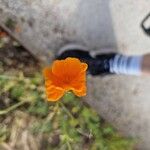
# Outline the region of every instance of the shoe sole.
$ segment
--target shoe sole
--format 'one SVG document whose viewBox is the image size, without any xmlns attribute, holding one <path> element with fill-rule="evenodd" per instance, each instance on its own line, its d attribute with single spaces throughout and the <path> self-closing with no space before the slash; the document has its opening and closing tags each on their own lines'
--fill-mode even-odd
<svg viewBox="0 0 150 150">
<path fill-rule="evenodd" d="M 61 55 L 63 52 L 73 50 L 79 50 L 88 51 L 91 56 L 94 57 L 97 55 L 103 54 L 110 53 L 114 52 L 114 50 L 110 48 L 105 48 L 98 50 L 90 50 L 86 47 L 81 45 L 75 44 L 69 44 L 64 46 L 58 51 L 57 56 Z"/>
<path fill-rule="evenodd" d="M 79 50 L 88 51 L 88 48 L 84 46 L 76 44 L 70 44 L 66 45 L 59 50 L 57 54 L 59 56 L 60 55 L 67 50 Z"/>
<path fill-rule="evenodd" d="M 96 57 L 98 55 L 108 54 L 112 53 L 116 53 L 114 50 L 114 49 L 107 47 L 103 47 L 105 48 L 102 48 L 98 50 L 92 51 L 90 52 L 91 56 Z"/>
</svg>

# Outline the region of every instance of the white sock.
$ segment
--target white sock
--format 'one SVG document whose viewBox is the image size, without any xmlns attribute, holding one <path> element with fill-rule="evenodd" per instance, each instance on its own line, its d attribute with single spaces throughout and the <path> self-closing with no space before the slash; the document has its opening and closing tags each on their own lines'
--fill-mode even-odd
<svg viewBox="0 0 150 150">
<path fill-rule="evenodd" d="M 134 75 L 140 75 L 141 73 L 141 68 L 143 57 L 144 56 L 127 56 L 119 54 L 117 54 L 114 58 L 114 59 L 110 61 L 110 72 L 118 74 Z"/>
</svg>

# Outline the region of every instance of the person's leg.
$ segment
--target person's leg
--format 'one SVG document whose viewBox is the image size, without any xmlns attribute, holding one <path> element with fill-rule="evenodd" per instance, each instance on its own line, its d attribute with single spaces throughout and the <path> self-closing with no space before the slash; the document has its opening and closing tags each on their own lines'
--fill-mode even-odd
<svg viewBox="0 0 150 150">
<path fill-rule="evenodd" d="M 139 56 L 137 55 L 133 56 L 129 56 L 120 54 L 116 54 L 114 58 L 110 60 L 110 72 L 117 74 L 133 75 L 141 75 L 142 73 L 141 67 L 142 69 L 143 56 Z"/>
<path fill-rule="evenodd" d="M 88 73 L 92 75 L 114 74 L 120 74 L 133 75 L 150 74 L 150 53 L 149 55 L 137 56 L 128 56 L 120 54 L 115 53 L 101 54 L 95 54 L 95 56 L 91 55 L 91 53 L 90 52 L 85 50 L 87 48 L 79 47 L 75 47 L 75 44 L 73 47 L 69 46 L 68 46 L 59 52 L 56 58 L 57 59 L 64 59 L 68 57 L 75 57 L 87 63 L 89 67 L 88 68 Z"/>
<path fill-rule="evenodd" d="M 116 54 L 114 58 L 115 59 L 110 60 L 110 72 L 117 74 L 136 75 L 150 75 L 150 54 L 140 55 L 135 55 L 129 56 L 120 54 Z M 99 56 L 101 56 L 100 54 Z"/>
</svg>

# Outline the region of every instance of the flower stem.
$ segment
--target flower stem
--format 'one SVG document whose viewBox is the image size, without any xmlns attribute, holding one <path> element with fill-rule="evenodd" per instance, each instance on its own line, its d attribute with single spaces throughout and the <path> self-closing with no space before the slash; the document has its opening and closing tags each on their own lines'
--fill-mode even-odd
<svg viewBox="0 0 150 150">
<path fill-rule="evenodd" d="M 62 102 L 59 102 L 59 103 L 64 110 L 68 115 L 68 117 L 69 115 L 71 119 L 76 119 L 74 117 L 66 107 Z"/>
<path fill-rule="evenodd" d="M 5 115 L 10 112 L 21 106 L 27 102 L 28 101 L 20 101 L 22 102 L 18 102 L 18 103 L 11 106 L 5 109 L 0 111 L 0 115 Z"/>
<path fill-rule="evenodd" d="M 0 75 L 0 79 L 11 80 L 18 80 L 18 78 L 13 76 L 4 75 Z"/>
<path fill-rule="evenodd" d="M 70 142 L 67 141 L 66 143 L 67 143 L 68 150 L 72 150 L 70 143 Z"/>
</svg>

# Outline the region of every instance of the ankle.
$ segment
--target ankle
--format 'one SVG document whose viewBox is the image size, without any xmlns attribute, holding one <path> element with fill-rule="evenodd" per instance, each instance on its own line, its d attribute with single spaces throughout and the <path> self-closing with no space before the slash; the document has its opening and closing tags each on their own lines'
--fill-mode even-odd
<svg viewBox="0 0 150 150">
<path fill-rule="evenodd" d="M 134 75 L 140 75 L 142 70 L 141 67 L 142 69 L 142 63 L 143 57 L 141 56 L 127 56 L 119 54 L 117 54 L 112 61 L 111 59 L 110 62 L 110 72 L 118 74 Z"/>
</svg>

